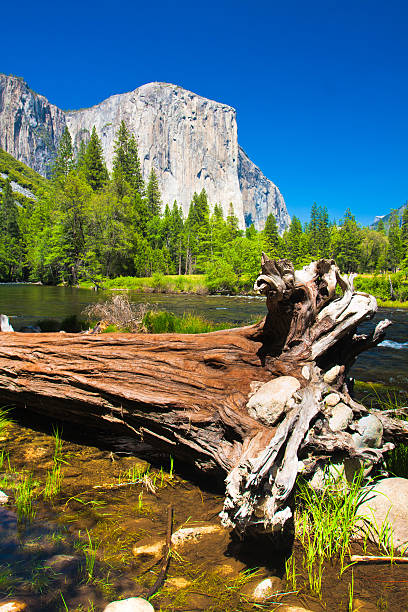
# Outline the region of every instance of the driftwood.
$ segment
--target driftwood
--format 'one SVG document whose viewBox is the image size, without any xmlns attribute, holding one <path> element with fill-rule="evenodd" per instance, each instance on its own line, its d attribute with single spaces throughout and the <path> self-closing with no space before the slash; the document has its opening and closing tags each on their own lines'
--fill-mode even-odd
<svg viewBox="0 0 408 612">
<path fill-rule="evenodd" d="M 222 522 L 242 533 L 253 527 L 275 529 L 283 526 L 291 515 L 291 496 L 298 471 L 310 478 L 324 463 L 350 458 L 368 463 L 377 463 L 392 446 L 392 439 L 408 440 L 408 424 L 377 414 L 385 433 L 372 447 L 360 435 L 367 409 L 352 400 L 347 387 L 349 369 L 360 352 L 379 344 L 390 321 L 381 321 L 370 335 L 358 335 L 355 330 L 361 322 L 373 317 L 377 308 L 376 299 L 368 294 L 354 291 L 352 278 L 342 277 L 333 260 L 319 260 L 296 272 L 288 260 L 271 261 L 263 254 L 262 271 L 254 287 L 266 295 L 267 317 L 260 323 L 246 327 L 196 335 L 168 334 L 107 334 L 101 335 L 4 333 L 0 335 L 0 387 L 3 404 L 12 404 L 85 427 L 98 426 L 110 433 L 127 428 L 134 436 L 198 466 L 200 470 L 226 477 L 226 494 Z M 270 380 L 296 384 L 287 397 L 279 390 L 278 414 L 254 408 L 258 396 L 264 399 Z M 342 404 L 350 415 L 345 425 L 336 429 L 331 420 L 335 402 Z"/>
</svg>

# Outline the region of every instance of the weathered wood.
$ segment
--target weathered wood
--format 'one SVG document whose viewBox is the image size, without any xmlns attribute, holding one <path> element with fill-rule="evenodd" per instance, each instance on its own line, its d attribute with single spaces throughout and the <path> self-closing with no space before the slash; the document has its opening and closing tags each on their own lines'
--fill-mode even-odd
<svg viewBox="0 0 408 612">
<path fill-rule="evenodd" d="M 291 515 L 290 499 L 300 465 L 306 477 L 326 460 L 352 457 L 371 462 L 379 461 L 392 444 L 393 437 L 408 439 L 408 430 L 389 417 L 379 415 L 387 444 L 374 448 L 358 448 L 352 435 L 360 420 L 368 411 L 350 398 L 347 388 L 348 371 L 358 353 L 379 343 L 389 322 L 384 320 L 370 335 L 356 335 L 357 324 L 374 316 L 377 307 L 375 299 L 367 294 L 353 291 L 353 278 L 342 277 L 333 260 L 320 260 L 296 272 L 288 260 L 273 261 L 262 255 L 262 272 L 254 286 L 266 296 L 268 313 L 263 321 L 255 325 L 205 334 L 190 335 L 176 334 L 27 334 L 9 333 L 0 335 L 0 387 L 3 403 L 11 404 L 86 427 L 96 426 L 110 432 L 125 428 L 135 436 L 207 471 L 226 477 L 226 496 L 222 519 L 224 523 L 242 532 L 257 525 L 267 529 L 281 527 Z M 280 376 L 294 376 L 301 385 L 271 422 L 248 412 L 247 401 L 260 386 Z M 343 431 L 331 431 L 329 424 L 331 415 L 324 398 L 335 391 L 353 416 Z M 336 296 L 336 286 L 341 288 L 342 296 Z"/>
</svg>

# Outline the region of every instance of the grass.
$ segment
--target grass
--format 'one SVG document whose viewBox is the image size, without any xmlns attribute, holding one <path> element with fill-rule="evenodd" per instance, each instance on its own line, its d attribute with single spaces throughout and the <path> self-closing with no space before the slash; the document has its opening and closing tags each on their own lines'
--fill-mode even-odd
<svg viewBox="0 0 408 612">
<path fill-rule="evenodd" d="M 1 438 L 6 434 L 7 430 L 13 422 L 12 421 L 9 417 L 9 410 L 5 408 L 0 408 L 0 438 Z"/>
<path fill-rule="evenodd" d="M 31 522 L 35 516 L 36 512 L 33 503 L 36 496 L 35 489 L 36 484 L 33 480 L 32 474 L 28 474 L 21 478 L 20 482 L 17 485 L 15 491 L 15 500 L 17 511 L 17 518 L 19 522 Z"/>
<path fill-rule="evenodd" d="M 65 462 L 62 451 L 63 443 L 60 433 L 58 429 L 54 429 L 54 445 L 53 466 L 52 470 L 47 472 L 45 487 L 43 493 L 43 495 L 46 500 L 50 500 L 56 496 L 60 491 L 62 486 L 63 476 L 61 470 L 61 464 Z"/>
<path fill-rule="evenodd" d="M 166 275 L 159 273 L 155 273 L 150 277 L 142 277 L 120 276 L 113 279 L 99 279 L 99 283 L 106 289 L 115 290 L 132 290 L 140 292 L 171 293 L 191 293 L 204 294 L 208 293 L 204 275 Z M 94 283 L 87 281 L 82 281 L 79 287 L 86 288 L 92 288 Z"/>
<path fill-rule="evenodd" d="M 201 317 L 190 313 L 184 313 L 181 317 L 167 311 L 148 311 L 144 317 L 143 324 L 148 333 L 182 333 L 189 334 L 206 333 L 226 328 L 230 326 L 229 324 L 216 324 Z"/>
<path fill-rule="evenodd" d="M 403 301 L 393 300 L 395 301 L 387 300 L 382 300 L 379 298 L 377 298 L 377 302 L 379 307 L 388 308 L 404 308 L 408 309 L 408 301 Z"/>
<path fill-rule="evenodd" d="M 322 577 L 325 564 L 334 558 L 338 558 L 340 562 L 341 573 L 345 570 L 344 560 L 350 549 L 351 539 L 357 531 L 357 511 L 370 492 L 361 488 L 363 477 L 363 469 L 354 476 L 352 483 L 347 483 L 344 476 L 338 478 L 327 469 L 326 476 L 326 484 L 322 492 L 316 492 L 305 482 L 300 481 L 297 494 L 298 512 L 296 528 L 297 536 L 303 546 L 303 564 L 307 571 L 310 590 L 320 598 L 322 597 Z"/>
</svg>

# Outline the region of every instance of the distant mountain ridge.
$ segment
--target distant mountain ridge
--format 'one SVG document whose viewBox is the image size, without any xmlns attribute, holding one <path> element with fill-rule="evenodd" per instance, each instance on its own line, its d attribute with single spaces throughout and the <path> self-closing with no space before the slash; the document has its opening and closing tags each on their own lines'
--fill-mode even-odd
<svg viewBox="0 0 408 612">
<path fill-rule="evenodd" d="M 15 200 L 20 204 L 25 205 L 30 201 L 36 200 L 37 196 L 39 190 L 44 187 L 46 183 L 46 179 L 31 168 L 16 159 L 0 148 L 0 192 L 2 192 L 7 179 L 9 179 Z"/>
<path fill-rule="evenodd" d="M 108 168 L 112 165 L 114 140 L 121 121 L 136 135 L 143 174 L 145 180 L 153 167 L 157 174 L 164 204 L 178 200 L 186 216 L 193 193 L 206 189 L 211 204 L 220 203 L 226 216 L 231 201 L 242 228 L 253 223 L 257 229 L 262 229 L 268 215 L 274 213 L 281 233 L 289 225 L 290 219 L 283 197 L 279 190 L 248 157 L 237 142 L 236 111 L 231 107 L 199 96 L 176 85 L 165 83 L 149 83 L 127 93 L 114 95 L 91 108 L 65 112 L 49 102 L 45 97 L 33 92 L 22 78 L 0 74 L 0 147 L 41 174 L 46 175 L 53 160 L 64 128 L 68 126 L 76 148 L 82 140 L 87 140 L 94 125 L 101 140 Z"/>
<path fill-rule="evenodd" d="M 378 226 L 379 221 L 381 220 L 383 221 L 386 228 L 390 225 L 389 224 L 391 216 L 391 210 L 390 213 L 384 215 L 380 215 L 376 216 L 373 222 L 370 226 L 372 229 L 376 229 Z M 401 221 L 404 210 L 408 205 L 408 199 L 403 205 L 396 209 L 399 217 Z"/>
</svg>

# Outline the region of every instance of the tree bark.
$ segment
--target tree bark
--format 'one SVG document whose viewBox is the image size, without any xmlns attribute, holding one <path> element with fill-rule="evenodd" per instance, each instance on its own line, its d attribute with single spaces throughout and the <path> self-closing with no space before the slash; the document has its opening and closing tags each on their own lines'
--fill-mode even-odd
<svg viewBox="0 0 408 612">
<path fill-rule="evenodd" d="M 254 526 L 270 529 L 280 528 L 291 515 L 290 498 L 299 470 L 310 477 L 318 465 L 328 461 L 352 457 L 373 463 L 382 459 L 384 453 L 391 448 L 390 439 L 408 439 L 408 429 L 388 416 L 381 418 L 386 443 L 378 448 L 357 447 L 352 432 L 368 411 L 350 398 L 347 387 L 348 371 L 358 354 L 382 341 L 388 321 L 382 321 L 371 335 L 356 335 L 358 323 L 374 316 L 377 306 L 375 297 L 353 290 L 352 278 L 342 277 L 333 260 L 320 260 L 296 272 L 288 260 L 271 261 L 263 254 L 262 271 L 255 284 L 256 289 L 266 294 L 267 317 L 257 325 L 196 335 L 170 334 L 35 334 L 1 333 L 0 338 L 0 388 L 3 402 L 83 426 L 99 426 L 109 431 L 126 428 L 135 436 L 207 471 L 222 474 L 226 479 L 226 496 L 222 519 L 223 523 L 243 533 Z M 283 375 L 298 380 L 299 386 L 274 420 L 259 418 L 248 410 L 248 399 L 268 382 Z M 353 419 L 342 431 L 333 431 L 329 425 L 331 414 L 324 398 L 334 393 L 352 410 Z M 335 295 L 338 285 L 343 295 Z"/>
</svg>

